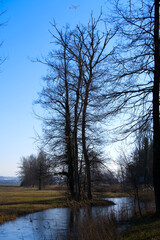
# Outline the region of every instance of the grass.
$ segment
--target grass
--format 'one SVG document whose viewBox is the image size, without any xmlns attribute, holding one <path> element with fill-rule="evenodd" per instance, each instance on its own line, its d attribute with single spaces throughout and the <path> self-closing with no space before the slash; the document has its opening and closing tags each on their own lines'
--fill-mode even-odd
<svg viewBox="0 0 160 240">
<path fill-rule="evenodd" d="M 122 191 L 122 188 L 120 184 L 108 185 L 110 184 L 102 184 L 100 185 L 94 185 L 93 188 L 94 196 L 96 197 L 107 198 L 124 197 L 129 197 L 129 194 L 125 192 Z"/>
<path fill-rule="evenodd" d="M 126 212 L 123 213 L 123 209 L 121 209 L 119 213 L 120 219 L 120 224 L 115 221 L 110 221 L 110 219 L 105 217 L 98 216 L 98 218 L 89 220 L 88 225 L 84 222 L 81 227 L 80 232 L 82 240 L 90 240 L 88 239 L 97 240 L 136 240 L 160 240 L 160 218 L 155 217 L 154 213 L 154 207 L 152 204 L 154 201 L 154 194 L 152 190 L 140 189 L 140 199 L 144 204 L 142 213 L 147 215 L 140 216 L 136 215 L 131 219 L 129 219 Z M 131 196 L 131 193 L 126 195 L 120 191 L 120 186 L 101 186 L 95 187 L 96 195 L 107 197 L 118 197 Z M 117 227 L 115 227 L 119 225 L 121 232 L 124 226 L 128 229 L 118 234 Z M 108 192 L 105 192 L 104 189 L 108 189 Z M 132 211 L 134 213 L 134 207 Z M 147 213 L 151 211 L 153 213 Z"/>
<path fill-rule="evenodd" d="M 112 216 L 102 216 L 100 215 L 95 218 L 95 217 L 88 216 L 80 223 L 79 230 L 80 239 L 83 240 L 119 240 L 119 237 L 115 222 L 115 219 L 112 219 Z"/>
<path fill-rule="evenodd" d="M 83 220 L 80 225 L 79 230 L 79 235 L 81 236 L 81 240 L 91 240 L 89 239 L 96 240 L 160 240 L 160 218 L 156 218 L 154 214 L 147 215 L 140 218 L 136 218 L 132 219 L 132 221 L 131 226 L 127 228 L 128 229 L 124 231 L 120 233 L 119 234 L 117 228 L 118 224 L 114 218 L 114 213 L 113 216 L 98 216 L 95 218 L 90 217 Z M 75 239 L 77 238 L 72 238 Z"/>
<path fill-rule="evenodd" d="M 17 186 L 9 186 L 1 185 L 0 188 L 0 224 L 4 223 L 5 221 L 12 220 L 20 216 L 24 215 L 28 213 L 32 213 L 37 211 L 41 211 L 47 209 L 57 207 L 65 207 L 66 205 L 65 195 L 66 191 L 64 190 L 52 190 L 54 189 L 38 191 L 36 188 L 24 188 Z"/>
<path fill-rule="evenodd" d="M 144 217 L 135 220 L 137 221 L 130 226 L 127 230 L 123 232 L 121 237 L 120 240 L 160 240 L 160 218 L 158 218 L 153 215 L 149 215 Z"/>
<path fill-rule="evenodd" d="M 0 185 L 0 224 L 26 214 L 51 208 L 60 207 L 69 207 L 78 208 L 89 204 L 94 206 L 97 205 L 106 205 L 111 203 L 103 201 L 95 201 L 89 202 L 85 200 L 83 202 L 77 203 L 74 201 L 68 201 L 66 193 L 67 193 L 65 186 L 52 186 L 45 190 L 39 191 L 35 188 L 25 188 L 17 186 L 12 186 Z M 110 240 L 114 239 L 123 240 L 160 240 L 160 220 L 153 215 L 149 215 L 141 218 L 136 219 L 136 221 L 133 221 L 130 227 L 119 235 L 113 222 L 108 219 L 99 217 L 90 219 L 84 219 L 80 227 L 80 233 L 82 240 L 94 239 L 98 240 Z M 101 185 L 99 186 L 93 186 L 94 198 L 101 197 L 99 198 L 108 197 L 124 197 L 130 195 L 126 193 L 122 193 L 120 185 Z M 153 199 L 153 192 L 141 192 L 141 199 L 147 202 Z"/>
<path fill-rule="evenodd" d="M 12 186 L 0 185 L 0 224 L 4 223 L 6 221 L 13 220 L 20 216 L 26 215 L 26 214 L 44 210 L 51 208 L 62 207 L 80 208 L 80 207 L 84 206 L 93 205 L 91 206 L 102 205 L 101 206 L 114 204 L 112 202 L 106 201 L 98 201 L 94 200 L 90 201 L 91 202 L 85 200 L 79 203 L 78 203 L 74 201 L 68 201 L 67 198 L 67 191 L 65 186 L 52 186 L 45 190 L 40 191 L 36 188 L 27 188 L 16 186 Z"/>
</svg>

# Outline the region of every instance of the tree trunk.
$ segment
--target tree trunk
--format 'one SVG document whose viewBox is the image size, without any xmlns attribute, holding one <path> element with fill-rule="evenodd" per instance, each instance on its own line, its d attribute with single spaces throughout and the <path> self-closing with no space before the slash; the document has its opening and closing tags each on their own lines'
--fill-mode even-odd
<svg viewBox="0 0 160 240">
<path fill-rule="evenodd" d="M 87 181 L 87 193 L 88 199 L 92 199 L 91 186 L 91 179 L 90 164 L 88 156 L 87 148 L 86 143 L 86 115 L 87 105 L 88 95 L 88 91 L 89 85 L 86 90 L 86 95 L 84 103 L 83 113 L 82 120 L 82 141 L 83 153 L 86 167 Z"/>
<path fill-rule="evenodd" d="M 68 181 L 71 197 L 73 200 L 75 195 L 74 192 L 74 175 L 73 158 L 73 151 L 72 146 L 71 131 L 70 120 L 70 116 L 68 112 L 66 115 L 66 125 L 65 129 L 66 145 L 66 154 L 68 169 Z"/>
<path fill-rule="evenodd" d="M 82 128 L 82 139 L 83 151 L 86 168 L 87 182 L 87 193 L 88 199 L 92 199 L 91 186 L 91 176 L 90 169 L 90 165 L 89 161 L 88 156 L 86 145 L 85 131 L 83 127 Z"/>
<path fill-rule="evenodd" d="M 65 129 L 66 147 L 67 162 L 68 168 L 68 182 L 71 195 L 71 197 L 73 200 L 75 196 L 74 191 L 74 174 L 73 157 L 72 140 L 71 123 L 71 118 L 69 100 L 69 94 L 68 81 L 67 76 L 68 78 L 68 69 L 66 55 L 66 47 L 64 47 L 64 62 L 65 70 L 64 74 L 65 88 L 65 95 L 66 93 L 65 100 L 65 118 L 66 124 Z"/>
<path fill-rule="evenodd" d="M 74 162 L 75 178 L 75 200 L 78 201 L 80 200 L 80 191 L 79 180 L 78 165 L 78 152 L 77 137 L 77 131 L 75 131 L 74 142 Z"/>
<path fill-rule="evenodd" d="M 155 25 L 154 34 L 155 52 L 154 56 L 155 66 L 154 78 L 153 95 L 153 180 L 155 196 L 156 212 L 158 214 L 160 214 L 160 137 L 159 108 L 159 90 L 160 70 L 160 65 L 159 48 L 160 44 L 159 43 L 159 0 L 155 0 Z"/>
<path fill-rule="evenodd" d="M 82 69 L 81 56 L 79 56 L 79 76 L 77 88 L 76 95 L 76 100 L 74 112 L 74 134 L 73 132 L 74 138 L 74 161 L 75 179 L 75 197 L 76 201 L 79 201 L 80 199 L 80 186 L 79 181 L 78 164 L 78 148 L 77 131 L 78 131 L 77 129 L 79 117 L 81 110 L 78 113 L 78 109 L 80 98 L 80 90 L 82 82 Z"/>
<path fill-rule="evenodd" d="M 42 167 L 40 162 L 39 171 L 39 187 L 38 185 L 39 190 L 42 190 Z"/>
</svg>

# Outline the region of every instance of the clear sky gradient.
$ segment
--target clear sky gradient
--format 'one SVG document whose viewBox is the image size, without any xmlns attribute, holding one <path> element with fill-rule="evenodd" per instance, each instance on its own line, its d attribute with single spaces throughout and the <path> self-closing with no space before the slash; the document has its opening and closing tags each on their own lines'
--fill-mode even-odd
<svg viewBox="0 0 160 240">
<path fill-rule="evenodd" d="M 52 48 L 51 41 L 51 37 L 48 30 L 52 28 L 50 24 L 54 18 L 59 28 L 68 24 L 72 27 L 79 23 L 87 24 L 89 18 L 92 11 L 96 17 L 100 12 L 102 6 L 104 10 L 107 8 L 106 1 L 102 0 L 18 0 L 4 0 L 0 2 L 0 11 L 7 10 L 3 17 L 0 21 L 8 21 L 4 26 L 0 28 L 0 41 L 4 41 L 3 45 L 0 49 L 0 56 L 7 57 L 7 60 L 0 67 L 0 152 L 0 176 L 16 176 L 17 168 L 21 157 L 30 155 L 37 152 L 37 149 L 35 141 L 35 129 L 39 134 L 41 131 L 41 122 L 35 119 L 33 112 L 33 102 L 37 97 L 37 92 L 42 88 L 42 78 L 46 73 L 46 68 L 39 64 L 30 62 L 30 59 L 42 56 L 46 56 Z"/>
</svg>

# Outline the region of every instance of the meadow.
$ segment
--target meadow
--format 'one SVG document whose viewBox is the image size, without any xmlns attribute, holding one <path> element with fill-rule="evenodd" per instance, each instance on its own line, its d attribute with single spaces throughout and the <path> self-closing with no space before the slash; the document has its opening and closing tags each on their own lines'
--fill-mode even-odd
<svg viewBox="0 0 160 240">
<path fill-rule="evenodd" d="M 48 189 L 39 191 L 38 190 L 37 188 L 26 188 L 18 186 L 12 186 L 0 185 L 0 224 L 4 223 L 5 221 L 12 220 L 20 216 L 24 215 L 28 213 L 32 213 L 37 211 L 41 211 L 50 208 L 61 207 L 66 206 L 66 200 L 65 202 L 66 196 L 66 190 L 56 188 L 52 189 Z"/>
</svg>

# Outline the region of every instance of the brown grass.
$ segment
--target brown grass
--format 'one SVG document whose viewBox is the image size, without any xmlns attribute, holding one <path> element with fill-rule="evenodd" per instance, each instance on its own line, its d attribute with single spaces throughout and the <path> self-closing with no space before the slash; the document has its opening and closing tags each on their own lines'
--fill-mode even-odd
<svg viewBox="0 0 160 240">
<path fill-rule="evenodd" d="M 34 212 L 56 207 L 65 207 L 78 208 L 84 206 L 106 205 L 111 204 L 106 201 L 98 201 L 94 200 L 90 201 L 85 200 L 79 203 L 72 201 L 68 201 L 66 196 L 66 186 L 50 186 L 45 190 L 39 191 L 35 188 L 24 188 L 17 186 L 0 186 L 0 224 L 6 221 L 15 219 L 19 216 Z M 147 221 L 146 218 L 141 218 L 140 221 L 135 221 L 135 224 L 120 236 L 117 230 L 117 223 L 115 220 L 114 213 L 109 217 L 103 216 L 99 216 L 95 217 L 89 216 L 84 217 L 83 220 L 79 224 L 78 233 L 82 240 L 120 240 L 118 239 L 131 240 L 137 239 L 140 240 L 151 239 L 160 240 L 160 223 L 159 219 L 149 218 Z M 101 186 L 94 186 L 94 197 L 116 197 L 120 196 L 124 197 L 126 195 L 121 192 L 121 187 L 119 186 L 99 185 Z M 143 190 L 140 194 L 141 200 L 147 203 L 149 201 L 153 200 L 153 192 L 143 192 Z M 126 220 L 128 214 L 122 210 L 121 215 L 122 220 Z M 73 237 L 69 239 L 78 239 Z"/>
<path fill-rule="evenodd" d="M 79 230 L 79 233 L 82 240 L 118 240 L 119 238 L 118 232 L 116 226 L 114 219 L 104 216 L 97 216 L 96 218 L 90 217 L 88 217 L 81 222 Z"/>
<path fill-rule="evenodd" d="M 46 209 L 58 207 L 64 207 L 79 208 L 83 206 L 101 206 L 114 204 L 112 202 L 106 201 L 93 200 L 91 201 L 85 200 L 78 203 L 75 201 L 69 201 L 68 198 L 67 189 L 65 185 L 62 186 L 60 185 L 51 186 L 47 187 L 47 189 L 39 191 L 37 188 L 26 188 L 18 186 L 12 186 L 0 185 L 0 224 L 4 223 L 5 221 L 12 220 L 18 217 L 26 214 L 44 210 Z"/>
<path fill-rule="evenodd" d="M 35 188 L 24 188 L 17 186 L 9 186 L 1 185 L 0 188 L 0 224 L 1 224 L 6 221 L 15 219 L 19 216 L 38 211 L 41 211 L 50 208 L 66 206 L 65 195 L 65 191 L 55 190 L 45 190 L 39 191 Z"/>
<path fill-rule="evenodd" d="M 128 193 L 123 191 L 122 186 L 119 184 L 109 185 L 111 184 L 100 184 L 98 185 L 94 185 L 92 189 L 93 189 L 94 195 L 96 197 L 107 198 L 112 197 L 110 198 L 119 197 L 129 197 L 129 194 Z"/>
</svg>

